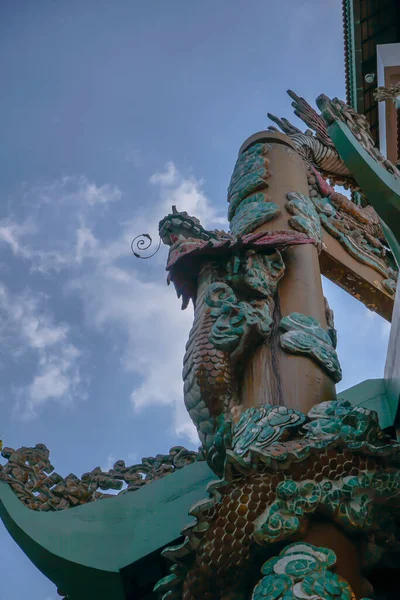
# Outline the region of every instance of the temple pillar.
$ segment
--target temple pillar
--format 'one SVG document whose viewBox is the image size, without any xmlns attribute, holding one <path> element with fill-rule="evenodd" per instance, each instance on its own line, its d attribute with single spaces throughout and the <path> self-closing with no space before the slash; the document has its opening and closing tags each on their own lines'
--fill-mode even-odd
<svg viewBox="0 0 400 600">
<path fill-rule="evenodd" d="M 266 404 L 283 405 L 307 414 L 315 404 L 336 398 L 334 381 L 317 363 L 307 356 L 291 354 L 283 350 L 280 344 L 279 326 L 282 319 L 293 313 L 299 313 L 316 319 L 324 330 L 328 330 L 317 245 L 306 244 L 288 247 L 283 255 L 286 268 L 284 276 L 278 287 L 274 313 L 274 328 L 270 339 L 256 349 L 245 365 L 241 395 L 241 403 L 244 408 Z M 263 193 L 266 202 L 273 202 L 280 207 L 280 215 L 262 225 L 253 232 L 293 231 L 290 222 L 293 215 L 287 210 L 288 194 L 296 192 L 308 197 L 307 167 L 288 136 L 280 133 L 261 132 L 250 137 L 241 147 L 239 156 L 257 142 L 267 144 L 266 162 L 268 166 L 268 175 L 265 188 L 256 191 Z M 336 572 L 349 583 L 358 599 L 371 594 L 371 584 L 362 576 L 360 553 L 356 543 L 332 523 L 312 520 L 309 530 L 302 541 L 334 550 L 337 558 Z"/>
<path fill-rule="evenodd" d="M 278 328 L 282 318 L 294 312 L 315 318 L 326 331 L 327 325 L 317 247 L 311 244 L 293 246 L 285 251 L 284 258 L 286 269 L 285 274 L 279 286 L 274 315 L 274 331 L 270 339 L 263 345 L 257 348 L 245 366 L 241 394 L 241 405 L 246 408 L 263 404 L 284 405 L 306 413 L 318 402 L 335 399 L 336 395 L 334 383 L 330 377 L 321 367 L 308 357 L 286 353 L 280 346 Z M 247 150 L 254 144 L 263 143 L 267 145 L 268 177 L 265 188 L 260 190 L 264 193 L 266 202 L 272 201 L 280 207 L 280 215 L 257 228 L 253 233 L 272 231 L 293 230 L 289 222 L 292 216 L 286 208 L 288 201 L 287 193 L 296 192 L 308 196 L 307 167 L 288 136 L 277 132 L 264 131 L 250 137 L 241 147 L 239 155 Z"/>
</svg>

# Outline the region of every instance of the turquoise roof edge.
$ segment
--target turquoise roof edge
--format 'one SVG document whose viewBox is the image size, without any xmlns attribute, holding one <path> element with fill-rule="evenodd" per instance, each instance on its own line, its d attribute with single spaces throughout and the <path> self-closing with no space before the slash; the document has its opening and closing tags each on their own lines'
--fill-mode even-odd
<svg viewBox="0 0 400 600">
<path fill-rule="evenodd" d="M 397 401 L 389 398 L 386 379 L 381 379 L 372 379 L 364 381 L 342 392 L 338 393 L 338 399 L 343 399 L 347 400 L 354 406 L 361 406 L 367 409 L 376 411 L 378 415 L 380 425 L 383 430 L 394 425 L 397 408 Z"/>
<path fill-rule="evenodd" d="M 338 120 L 328 125 L 328 132 L 336 148 L 347 167 L 365 193 L 369 202 L 374 208 L 380 218 L 383 231 L 398 266 L 400 269 L 400 177 L 390 173 L 367 153 L 349 129 L 346 124 Z M 392 324 L 385 370 L 385 392 L 387 400 L 388 409 L 393 420 L 392 425 L 399 426 L 395 422 L 400 400 L 400 366 L 399 362 L 400 316 L 400 280 L 399 280 L 393 313 Z M 387 410 L 379 406 L 377 412 Z M 386 421 L 381 420 L 383 428 Z"/>
<path fill-rule="evenodd" d="M 37 568 L 72 600 L 85 600 L 89 597 L 95 597 L 99 600 L 124 600 L 125 596 L 120 570 L 159 550 L 179 538 L 181 531 L 192 519 L 187 514 L 192 505 L 206 497 L 206 485 L 216 477 L 205 462 L 196 462 L 174 473 L 141 488 L 134 492 L 58 512 L 37 512 L 25 507 L 7 484 L 0 485 L 0 515 L 11 536 Z M 348 400 L 354 406 L 360 406 L 377 411 L 382 429 L 393 425 L 397 406 L 390 402 L 386 394 L 387 384 L 386 379 L 370 379 L 337 394 L 338 398 Z"/>
<path fill-rule="evenodd" d="M 338 152 L 360 187 L 362 188 L 371 204 L 383 222 L 384 233 L 400 268 L 400 179 L 389 172 L 366 152 L 346 125 L 340 121 L 336 121 L 327 127 L 330 136 Z"/>
<path fill-rule="evenodd" d="M 119 570 L 160 549 L 181 535 L 181 531 L 191 520 L 187 513 L 192 505 L 206 496 L 205 490 L 208 482 L 215 478 L 205 462 L 196 462 L 174 473 L 141 488 L 134 492 L 59 512 L 37 512 L 25 507 L 7 484 L 0 485 L 0 515 L 11 536 L 37 568 L 45 575 L 72 600 L 79 600 L 90 597 L 118 600 L 124 598 L 122 580 Z"/>
</svg>

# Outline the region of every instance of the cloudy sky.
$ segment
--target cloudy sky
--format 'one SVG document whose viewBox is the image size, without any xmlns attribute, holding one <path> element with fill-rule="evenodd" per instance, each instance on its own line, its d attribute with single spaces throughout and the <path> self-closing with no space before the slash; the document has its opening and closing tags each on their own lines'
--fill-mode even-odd
<svg viewBox="0 0 400 600">
<path fill-rule="evenodd" d="M 117 458 L 132 463 L 180 444 L 196 449 L 197 439 L 183 407 L 180 372 L 184 346 L 192 318 L 191 308 L 182 313 L 172 288 L 166 287 L 164 267 L 166 248 L 150 261 L 138 261 L 131 255 L 130 242 L 136 234 L 156 231 L 158 222 L 174 205 L 198 216 L 207 227 L 224 221 L 226 214 L 226 190 L 240 145 L 251 133 L 267 127 L 267 111 L 292 119 L 288 87 L 312 101 L 320 94 L 345 97 L 340 0 L 256 0 L 148 1 L 125 0 L 3 1 L 0 8 L 1 141 L 0 218 L 0 370 L 1 436 L 6 446 L 17 447 L 43 442 L 51 449 L 51 460 L 61 474 L 85 472 L 98 465 L 109 468 Z M 382 376 L 389 325 L 327 281 L 325 291 L 335 312 L 344 377 L 339 390 L 369 378 Z M 0 600 L 56 600 L 55 586 L 33 567 L 0 524 Z"/>
</svg>

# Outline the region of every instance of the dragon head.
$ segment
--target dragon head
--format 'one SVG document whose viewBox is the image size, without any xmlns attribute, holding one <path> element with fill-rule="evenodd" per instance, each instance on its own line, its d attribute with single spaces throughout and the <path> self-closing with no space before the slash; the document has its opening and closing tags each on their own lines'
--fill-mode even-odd
<svg viewBox="0 0 400 600">
<path fill-rule="evenodd" d="M 207 231 L 196 217 L 192 217 L 186 212 L 178 212 L 176 206 L 172 206 L 172 213 L 161 219 L 158 228 L 161 240 L 169 247 L 167 266 L 168 276 L 167 283 L 173 282 L 179 298 L 182 297 L 182 309 L 186 308 L 190 300 L 196 301 L 197 277 L 205 255 L 222 241 L 234 239 L 223 231 Z"/>
<path fill-rule="evenodd" d="M 207 240 L 218 237 L 216 233 L 205 230 L 197 218 L 189 215 L 186 211 L 178 212 L 176 206 L 172 206 L 172 212 L 161 220 L 159 224 L 159 234 L 163 243 L 171 247 L 188 239 Z"/>
</svg>

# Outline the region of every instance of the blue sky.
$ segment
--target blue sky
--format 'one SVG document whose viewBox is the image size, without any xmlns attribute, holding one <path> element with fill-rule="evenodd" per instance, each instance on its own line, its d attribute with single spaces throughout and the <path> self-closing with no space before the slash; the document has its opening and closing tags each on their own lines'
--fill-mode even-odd
<svg viewBox="0 0 400 600">
<path fill-rule="evenodd" d="M 1 144 L 0 215 L 0 370 L 1 436 L 8 447 L 45 443 L 51 450 L 51 460 L 60 474 L 82 473 L 98 465 L 109 468 L 117 458 L 132 463 L 180 444 L 194 448 L 198 445 L 182 404 L 181 362 L 192 315 L 191 308 L 182 313 L 172 288 L 165 286 L 165 248 L 152 261 L 136 261 L 130 252 L 130 240 L 139 233 L 156 231 L 158 220 L 168 213 L 172 204 L 199 217 L 205 226 L 219 225 L 226 215 L 226 190 L 240 145 L 251 133 L 267 127 L 267 111 L 295 120 L 286 91 L 289 87 L 312 102 L 321 93 L 344 98 L 344 65 L 340 0 L 247 0 L 189 2 L 185 0 L 138 2 L 134 0 L 26 1 L 0 3 Z M 323 284 L 336 318 L 344 377 L 339 390 L 365 379 L 382 376 L 390 326 L 327 281 Z M 0 525 L 0 600 L 56 600 L 55 587 L 31 564 Z"/>
</svg>

